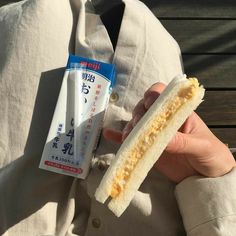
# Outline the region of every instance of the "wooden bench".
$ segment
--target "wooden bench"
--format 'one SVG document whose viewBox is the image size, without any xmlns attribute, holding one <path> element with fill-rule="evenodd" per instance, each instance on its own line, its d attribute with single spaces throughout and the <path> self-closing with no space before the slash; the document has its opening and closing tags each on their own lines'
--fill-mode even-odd
<svg viewBox="0 0 236 236">
<path fill-rule="evenodd" d="M 142 0 L 159 19 L 164 26 L 177 41 L 179 43 L 182 53 L 185 72 L 188 76 L 197 76 L 206 89 L 206 93 L 205 100 L 199 108 L 197 112 L 216 136 L 224 142 L 228 144 L 230 148 L 236 148 L 236 38 L 236 2 L 232 0 L 221 1 L 199 0 L 158 0 L 154 1 L 148 0 Z"/>
</svg>

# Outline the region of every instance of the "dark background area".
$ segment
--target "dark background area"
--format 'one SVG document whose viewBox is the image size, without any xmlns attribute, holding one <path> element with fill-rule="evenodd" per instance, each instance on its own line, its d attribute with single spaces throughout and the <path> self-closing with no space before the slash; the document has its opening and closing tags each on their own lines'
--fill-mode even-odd
<svg viewBox="0 0 236 236">
<path fill-rule="evenodd" d="M 189 77 L 196 76 L 205 87 L 206 89 L 205 101 L 202 103 L 197 112 L 207 124 L 215 135 L 231 147 L 236 147 L 236 54 L 236 2 L 232 0 L 221 1 L 217 0 L 214 1 L 210 0 L 159 0 L 155 1 L 145 0 L 143 2 L 149 7 L 179 44 L 182 52 L 185 72 Z"/>
</svg>

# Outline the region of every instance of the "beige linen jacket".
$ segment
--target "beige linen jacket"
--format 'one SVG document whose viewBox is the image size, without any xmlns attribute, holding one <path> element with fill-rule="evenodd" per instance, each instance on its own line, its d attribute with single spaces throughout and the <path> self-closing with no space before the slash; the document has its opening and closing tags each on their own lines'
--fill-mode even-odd
<svg viewBox="0 0 236 236">
<path fill-rule="evenodd" d="M 106 169 L 119 147 L 101 138 L 88 178 L 81 180 L 39 169 L 38 167 L 55 106 L 68 56 L 71 53 L 115 64 L 117 69 L 117 83 L 114 90 L 115 98 L 109 104 L 104 125 L 120 130 L 130 118 L 132 110 L 148 88 L 154 83 L 160 81 L 166 83 L 182 72 L 180 49 L 175 41 L 152 14 L 149 9 L 140 2 L 132 0 L 124 0 L 125 8 L 116 48 L 114 52 L 108 33 L 99 16 L 94 13 L 93 6 L 101 11 L 113 5 L 116 1 L 97 1 L 92 3 L 79 0 L 26 0 L 19 3 L 11 4 L 0 8 L 0 169 L 0 235 L 9 236 L 44 236 L 49 235 L 62 236 L 83 235 L 90 236 L 127 236 L 158 235 L 163 236 L 202 235 L 206 236 L 215 235 L 236 236 L 236 170 L 220 178 L 191 177 L 176 185 L 155 170 L 151 170 L 128 208 L 120 218 L 115 217 L 107 208 L 94 200 L 94 193 Z"/>
</svg>

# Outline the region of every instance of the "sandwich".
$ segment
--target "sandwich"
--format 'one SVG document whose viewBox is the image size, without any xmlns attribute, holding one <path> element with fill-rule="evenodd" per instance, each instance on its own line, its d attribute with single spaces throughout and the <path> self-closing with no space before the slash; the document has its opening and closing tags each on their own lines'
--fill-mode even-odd
<svg viewBox="0 0 236 236">
<path fill-rule="evenodd" d="M 198 106 L 202 101 L 205 91 L 196 78 L 191 78 L 187 79 L 185 75 L 172 80 L 133 129 L 120 147 L 113 161 L 103 177 L 95 193 L 95 199 L 103 204 L 109 198 L 108 208 L 118 217 L 122 214 L 129 205 L 136 192 L 144 180 L 148 173 L 160 156 L 168 144 L 188 117 Z"/>
</svg>

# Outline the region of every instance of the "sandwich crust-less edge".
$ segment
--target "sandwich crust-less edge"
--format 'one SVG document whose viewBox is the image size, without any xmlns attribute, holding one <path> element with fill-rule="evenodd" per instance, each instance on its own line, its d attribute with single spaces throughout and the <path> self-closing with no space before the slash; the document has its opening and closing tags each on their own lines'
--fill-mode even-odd
<svg viewBox="0 0 236 236">
<path fill-rule="evenodd" d="M 115 197 L 111 199 L 108 205 L 109 209 L 118 217 L 122 214 L 127 207 L 147 175 L 149 171 L 158 159 L 169 142 L 187 118 L 198 106 L 202 101 L 204 94 L 204 88 L 198 86 L 192 98 L 186 101 L 171 117 L 166 123 L 166 126 L 157 135 L 152 146 L 145 152 L 143 156 L 138 162 L 132 171 L 125 185 L 125 188 Z M 95 193 L 96 200 L 103 203 L 108 199 L 111 194 L 111 190 L 113 182 L 116 177 L 116 172 L 125 162 L 127 153 L 138 143 L 140 137 L 150 126 L 150 122 L 156 117 L 163 113 L 171 100 L 175 98 L 180 90 L 191 84 L 191 80 L 187 80 L 184 76 L 182 79 L 177 78 L 171 81 L 164 91 L 154 103 L 134 128 L 121 146 L 115 158 L 108 169 Z"/>
</svg>

